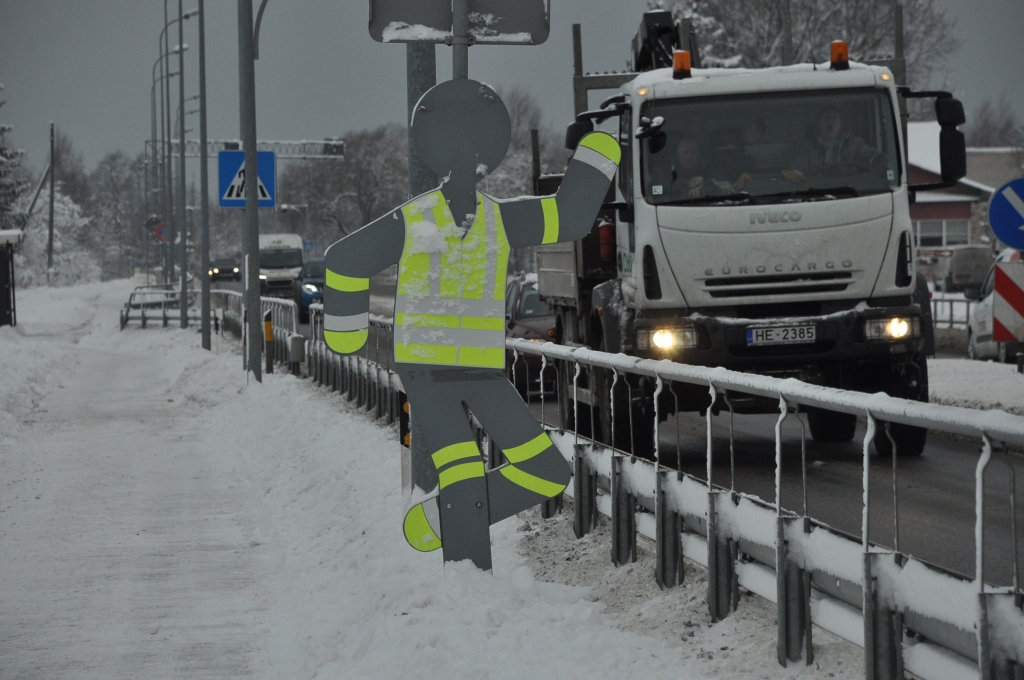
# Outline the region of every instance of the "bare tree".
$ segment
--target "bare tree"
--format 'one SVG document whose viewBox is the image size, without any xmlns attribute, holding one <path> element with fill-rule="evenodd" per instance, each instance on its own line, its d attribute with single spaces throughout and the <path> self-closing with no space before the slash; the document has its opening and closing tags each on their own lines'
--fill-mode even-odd
<svg viewBox="0 0 1024 680">
<path fill-rule="evenodd" d="M 1018 120 L 1011 104 L 1003 93 L 997 101 L 988 96 L 969 116 L 965 132 L 968 145 L 974 147 L 1024 147 L 1024 126 Z"/>
<path fill-rule="evenodd" d="M 648 4 L 653 7 L 669 8 L 677 18 L 689 18 L 699 39 L 701 52 L 707 66 L 759 68 L 783 64 L 783 17 L 788 7 L 791 18 L 793 59 L 795 63 L 828 61 L 830 41 L 840 39 L 848 41 L 851 58 L 861 61 L 889 57 L 894 54 L 893 14 L 894 0 L 861 0 L 857 2 L 836 2 L 832 0 L 658 0 Z M 902 0 L 908 85 L 918 88 L 928 87 L 939 76 L 945 75 L 948 58 L 960 47 L 960 41 L 954 37 L 955 20 L 948 16 L 938 0 Z"/>
</svg>

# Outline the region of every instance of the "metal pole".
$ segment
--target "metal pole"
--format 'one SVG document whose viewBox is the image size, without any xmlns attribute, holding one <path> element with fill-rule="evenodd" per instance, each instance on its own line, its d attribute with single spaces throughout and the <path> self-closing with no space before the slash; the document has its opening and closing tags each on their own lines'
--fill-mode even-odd
<svg viewBox="0 0 1024 680">
<path fill-rule="evenodd" d="M 50 284 L 50 274 L 53 264 L 54 213 L 55 197 L 55 134 L 54 123 L 51 121 L 50 132 L 50 180 L 49 203 L 49 221 L 47 255 L 47 284 Z"/>
<path fill-rule="evenodd" d="M 207 274 L 210 264 L 209 243 L 209 229 L 207 133 L 205 54 L 205 25 L 204 0 L 198 0 L 199 40 L 199 86 L 200 108 L 200 155 L 201 199 L 200 197 L 201 219 L 200 256 L 201 260 L 199 273 L 202 281 L 201 298 L 201 337 L 202 347 L 207 350 L 211 350 L 210 307 L 210 282 Z"/>
<path fill-rule="evenodd" d="M 792 15 L 791 0 L 782 0 L 782 65 L 791 65 L 794 61 L 792 31 Z"/>
<path fill-rule="evenodd" d="M 468 5 L 468 0 L 452 0 L 453 18 L 453 35 L 452 39 L 453 57 L 453 79 L 468 79 L 468 49 L 470 42 L 468 19 L 469 10 Z"/>
<path fill-rule="evenodd" d="M 411 128 L 414 107 L 425 92 L 436 84 L 436 55 L 434 45 L 429 43 L 417 43 L 411 42 L 406 44 L 407 50 L 407 102 L 409 127 L 408 132 L 408 144 L 409 150 L 408 175 L 410 196 L 418 196 L 438 186 L 438 179 L 419 158 L 414 149 Z"/>
<path fill-rule="evenodd" d="M 164 103 L 165 113 L 164 168 L 165 202 L 165 211 L 167 220 L 165 224 L 166 262 L 164 281 L 165 285 L 173 283 L 174 269 L 174 254 L 173 247 L 175 231 L 174 226 L 172 161 L 171 142 L 173 122 L 171 118 L 170 89 L 169 39 L 167 33 L 168 22 L 167 11 L 168 0 L 164 0 L 164 13 L 165 25 L 163 35 L 164 64 L 163 68 L 165 76 L 164 90 L 165 96 Z"/>
<path fill-rule="evenodd" d="M 179 104 L 180 108 L 179 127 L 179 192 L 180 238 L 181 242 L 180 259 L 180 328 L 188 328 L 187 277 L 187 244 L 188 232 L 186 214 L 185 142 L 185 120 L 184 71 L 183 0 L 178 0 L 179 10 L 178 25 L 179 31 L 179 47 L 178 51 L 179 59 Z"/>
<path fill-rule="evenodd" d="M 247 367 L 258 382 L 262 382 L 259 339 L 261 329 L 258 237 L 259 233 L 255 93 L 255 74 L 254 69 L 252 0 L 237 0 L 238 11 L 239 51 L 240 122 L 242 145 L 245 152 L 245 191 L 246 203 L 243 233 L 243 245 L 245 276 L 245 305 L 249 312 L 247 333 L 249 338 Z"/>
</svg>

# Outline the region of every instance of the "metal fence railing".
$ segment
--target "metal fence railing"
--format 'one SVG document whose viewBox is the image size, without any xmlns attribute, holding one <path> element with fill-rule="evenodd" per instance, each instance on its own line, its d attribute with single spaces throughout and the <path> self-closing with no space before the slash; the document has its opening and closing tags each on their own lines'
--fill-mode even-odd
<svg viewBox="0 0 1024 680">
<path fill-rule="evenodd" d="M 294 301 L 280 298 L 268 297 L 261 297 L 261 318 L 265 313 L 270 312 L 274 340 L 272 349 L 274 361 L 279 363 L 292 364 L 296 363 L 296 358 L 291 350 L 294 336 L 298 336 L 298 307 Z M 237 291 L 214 289 L 211 294 L 217 308 L 221 308 L 222 320 L 225 330 L 247 343 L 245 327 L 246 312 L 243 294 Z"/>
<path fill-rule="evenodd" d="M 146 328 L 151 323 L 159 323 L 166 328 L 170 322 L 180 319 L 180 291 L 173 285 L 145 285 L 136 287 L 131 293 L 120 313 L 120 327 L 123 331 L 130 322 L 139 322 L 142 328 Z M 191 308 L 198 292 L 190 289 L 186 296 L 186 304 L 190 307 L 187 311 L 188 317 L 192 322 L 200 319 L 200 311 Z"/>
<path fill-rule="evenodd" d="M 812 662 L 811 623 L 864 647 L 867 679 L 902 678 L 905 671 L 927 680 L 980 677 L 1019 680 L 1024 669 L 1024 618 L 1018 556 L 1014 469 L 1005 445 L 1024 445 L 1024 418 L 1000 412 L 951 407 L 811 385 L 799 381 L 611 354 L 552 344 L 508 339 L 510 376 L 515 383 L 516 371 L 530 369 L 527 354 L 539 359 L 541 411 L 557 415 L 560 426 L 547 428 L 573 470 L 574 478 L 565 495 L 572 499 L 574 529 L 578 538 L 592 531 L 599 513 L 610 518 L 613 564 L 622 565 L 635 560 L 638 534 L 653 540 L 656 547 L 656 581 L 667 589 L 682 583 L 684 557 L 708 568 L 708 603 L 713 620 L 723 620 L 738 608 L 740 586 L 777 605 L 779 663 Z M 975 573 L 972 579 L 900 551 L 898 446 L 889 429 L 895 426 L 915 426 L 975 439 L 983 450 L 976 467 Z M 857 415 L 868 425 L 862 444 L 862 499 L 859 536 L 846 533 L 808 515 L 807 465 L 802 414 L 812 408 Z M 401 418 L 405 401 L 400 379 L 391 369 L 392 321 L 371 316 L 371 338 L 361 355 L 337 356 L 322 342 L 322 305 L 310 305 L 311 338 L 305 343 L 308 376 L 390 423 Z M 736 491 L 732 472 L 727 484 L 715 476 L 713 462 L 725 453 L 713 443 L 713 413 L 728 413 L 730 471 L 734 470 L 733 404 L 744 397 L 768 399 L 779 405 L 775 427 L 775 490 L 772 499 Z M 663 464 L 660 403 L 678 397 L 677 388 L 706 389 L 706 475 L 703 479 Z M 1008 466 L 1013 574 L 1009 583 L 985 583 L 985 536 L 993 530 L 985 520 L 985 471 L 995 459 Z M 893 546 L 873 539 L 869 523 L 872 505 L 869 448 L 883 434 L 888 437 L 892 466 Z M 783 422 L 795 418 L 800 425 L 802 498 L 783 500 L 782 493 Z M 635 421 L 631 410 L 617 423 L 615 400 L 626 393 L 630 404 L 638 378 L 655 384 L 654 413 L 648 427 Z M 649 459 L 612 447 L 603 440 L 618 441 L 615 428 L 625 428 L 633 445 L 635 438 L 652 438 L 653 456 Z M 610 437 L 594 426 L 594 407 L 606 403 L 612 418 Z M 557 398 L 549 407 L 543 386 L 553 373 Z M 970 541 L 970 536 L 950 536 L 949 541 Z"/>
<path fill-rule="evenodd" d="M 962 297 L 948 296 L 937 294 L 931 299 L 933 326 L 937 329 L 967 329 L 972 307 L 975 303 Z"/>
</svg>

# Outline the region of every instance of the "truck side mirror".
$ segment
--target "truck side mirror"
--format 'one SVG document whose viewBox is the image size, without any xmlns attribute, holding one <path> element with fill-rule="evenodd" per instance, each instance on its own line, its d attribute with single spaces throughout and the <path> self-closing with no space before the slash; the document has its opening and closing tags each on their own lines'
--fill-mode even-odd
<svg viewBox="0 0 1024 680">
<path fill-rule="evenodd" d="M 575 151 L 583 137 L 594 130 L 594 124 L 591 119 L 575 120 L 567 126 L 565 140 L 565 145 L 568 150 Z"/>
<path fill-rule="evenodd" d="M 966 146 L 964 133 L 951 126 L 943 126 L 940 133 L 940 160 L 942 181 L 954 184 L 966 175 Z"/>
<path fill-rule="evenodd" d="M 971 301 L 977 301 L 981 298 L 980 292 L 981 290 L 979 286 L 975 285 L 969 285 L 964 288 L 963 293 L 965 299 Z"/>
<path fill-rule="evenodd" d="M 953 97 L 936 99 L 935 105 L 936 117 L 937 122 L 943 127 L 956 127 L 965 123 L 966 119 L 962 102 L 954 98 Z"/>
</svg>

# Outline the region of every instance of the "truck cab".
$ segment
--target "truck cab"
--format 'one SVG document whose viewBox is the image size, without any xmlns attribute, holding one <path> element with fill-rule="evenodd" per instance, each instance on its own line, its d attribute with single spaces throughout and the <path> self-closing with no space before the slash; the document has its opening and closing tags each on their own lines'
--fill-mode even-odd
<svg viewBox="0 0 1024 680">
<path fill-rule="evenodd" d="M 616 200 L 605 205 L 615 213 L 615 274 L 603 280 L 586 277 L 586 238 L 569 258 L 563 246 L 545 246 L 538 254 L 540 293 L 558 308 L 560 337 L 567 342 L 612 352 L 800 379 L 812 383 L 927 401 L 926 353 L 931 331 L 926 287 L 918 286 L 909 207 L 917 191 L 949 185 L 964 175 L 963 109 L 948 93 L 914 93 L 899 87 L 889 67 L 850 62 L 843 43 L 833 43 L 831 62 L 756 69 L 690 68 L 690 52 L 643 45 L 671 33 L 656 28 L 667 12 L 648 12 L 634 41 L 634 66 L 639 72 L 622 75 L 618 91 L 596 110 L 580 112 L 567 130 L 566 145 L 570 148 L 597 123 L 616 118 L 623 160 L 618 171 Z M 905 97 L 934 96 L 942 132 L 943 185 L 910 186 L 902 122 Z M 812 434 L 819 440 L 848 440 L 854 435 L 855 417 L 823 411 L 809 415 Z M 914 455 L 923 449 L 924 432 L 892 426 L 901 453 Z M 680 409 L 702 410 L 708 400 L 705 389 L 680 400 Z M 671 413 L 675 403 L 659 404 L 661 414 Z"/>
</svg>

